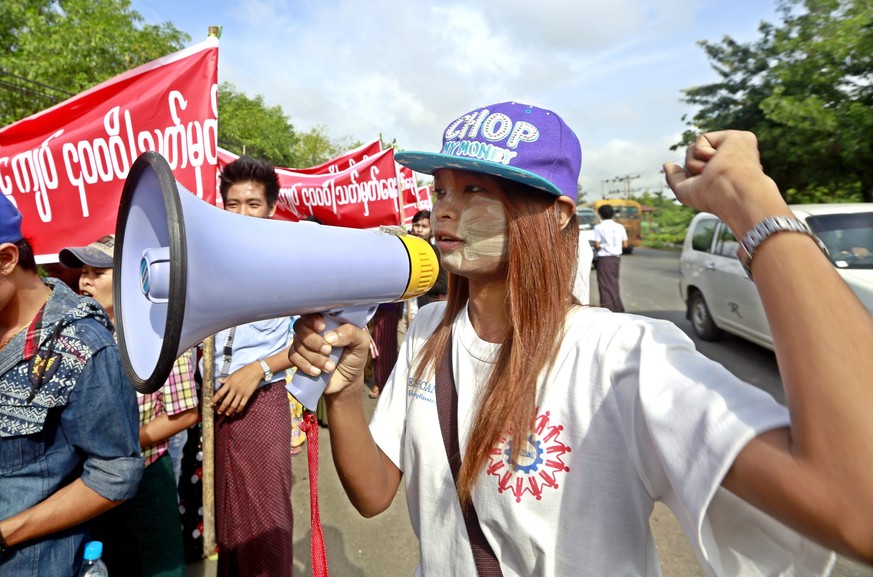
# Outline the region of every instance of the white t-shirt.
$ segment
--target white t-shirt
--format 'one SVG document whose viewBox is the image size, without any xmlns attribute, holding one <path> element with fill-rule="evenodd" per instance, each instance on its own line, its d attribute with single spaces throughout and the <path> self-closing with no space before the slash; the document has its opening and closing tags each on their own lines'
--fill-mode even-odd
<svg viewBox="0 0 873 577">
<path fill-rule="evenodd" d="M 573 296 L 577 298 L 581 304 L 590 304 L 589 299 L 590 286 L 589 284 L 590 274 L 593 257 L 593 251 L 588 241 L 580 237 L 578 244 L 578 265 L 573 290 Z"/>
<path fill-rule="evenodd" d="M 566 332 L 552 368 L 539 379 L 536 429 L 519 470 L 511 472 L 504 450 L 497 450 L 473 491 L 473 502 L 484 532 L 506 576 L 652 576 L 662 575 L 648 521 L 655 499 L 665 502 L 678 517 L 708 575 L 826 575 L 834 559 L 830 552 L 803 538 L 721 488 L 720 483 L 740 449 L 756 434 L 788 424 L 788 412 L 767 394 L 738 380 L 727 370 L 696 352 L 692 342 L 671 323 L 589 307 L 576 307 L 568 314 Z M 369 428 L 380 448 L 404 473 L 411 523 L 420 543 L 420 565 L 416 575 L 475 575 L 473 558 L 440 433 L 432 374 L 419 382 L 411 379 L 410 363 L 442 316 L 446 303 L 434 303 L 420 309 L 400 350 L 398 362 L 383 391 Z M 454 324 L 453 368 L 458 390 L 459 437 L 462 459 L 479 389 L 485 384 L 499 346 L 478 339 L 464 308 Z"/>
<path fill-rule="evenodd" d="M 597 257 L 608 256 L 621 256 L 623 242 L 628 240 L 627 234 L 624 227 L 611 219 L 607 219 L 594 226 L 594 240 L 600 244 L 600 248 L 597 252 Z"/>
</svg>

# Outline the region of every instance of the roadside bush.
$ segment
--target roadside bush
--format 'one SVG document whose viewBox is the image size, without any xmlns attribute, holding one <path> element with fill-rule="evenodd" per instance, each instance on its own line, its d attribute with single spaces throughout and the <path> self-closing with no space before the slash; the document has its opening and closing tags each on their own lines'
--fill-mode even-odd
<svg viewBox="0 0 873 577">
<path fill-rule="evenodd" d="M 666 199 L 661 195 L 655 196 L 646 194 L 636 200 L 643 204 L 657 209 L 643 220 L 643 245 L 652 248 L 676 248 L 681 246 L 691 220 L 696 213 L 693 209 L 675 203 L 673 199 Z"/>
</svg>

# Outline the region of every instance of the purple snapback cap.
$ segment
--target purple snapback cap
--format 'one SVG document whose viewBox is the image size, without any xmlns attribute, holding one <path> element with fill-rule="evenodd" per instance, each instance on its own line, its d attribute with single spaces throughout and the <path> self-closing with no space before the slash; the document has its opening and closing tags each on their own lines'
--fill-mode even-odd
<svg viewBox="0 0 873 577">
<path fill-rule="evenodd" d="M 7 195 L 0 193 L 0 243 L 15 243 L 23 238 L 21 226 L 22 222 L 22 215 Z"/>
<path fill-rule="evenodd" d="M 395 154 L 396 161 L 419 173 L 430 174 L 441 168 L 452 168 L 485 173 L 526 184 L 556 196 L 569 196 L 575 203 L 577 198 L 577 184 L 581 168 L 581 146 L 575 134 L 557 114 L 548 110 L 514 102 L 506 102 L 476 109 L 451 122 L 443 133 L 443 144 L 440 153 L 402 151 Z"/>
</svg>

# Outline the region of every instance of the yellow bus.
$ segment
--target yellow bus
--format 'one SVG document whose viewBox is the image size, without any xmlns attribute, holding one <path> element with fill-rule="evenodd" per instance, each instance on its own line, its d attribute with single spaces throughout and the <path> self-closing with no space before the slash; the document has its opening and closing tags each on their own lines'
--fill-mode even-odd
<svg viewBox="0 0 873 577">
<path fill-rule="evenodd" d="M 621 225 L 626 229 L 628 240 L 628 248 L 624 251 L 628 254 L 632 252 L 633 248 L 641 245 L 641 236 L 642 232 L 641 221 L 641 205 L 637 201 L 626 199 L 612 198 L 614 199 L 604 199 L 598 200 L 593 203 L 594 210 L 597 211 L 601 205 L 610 204 L 614 210 L 613 220 Z"/>
</svg>

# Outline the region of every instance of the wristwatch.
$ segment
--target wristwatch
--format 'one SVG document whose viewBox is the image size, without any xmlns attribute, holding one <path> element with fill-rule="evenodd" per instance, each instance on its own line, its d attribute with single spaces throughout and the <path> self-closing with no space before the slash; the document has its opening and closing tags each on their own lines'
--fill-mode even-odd
<svg viewBox="0 0 873 577">
<path fill-rule="evenodd" d="M 264 381 L 267 383 L 272 383 L 274 376 L 269 366 L 264 359 L 260 359 L 258 362 L 263 370 L 264 376 Z"/>
<path fill-rule="evenodd" d="M 766 218 L 749 230 L 740 242 L 741 249 L 738 253 L 738 257 L 747 275 L 752 279 L 751 265 L 754 255 L 763 242 L 776 233 L 785 232 L 794 232 L 803 234 L 812 238 L 824 255 L 828 258 L 828 250 L 821 240 L 814 234 L 807 224 L 798 219 L 780 216 Z"/>
</svg>

